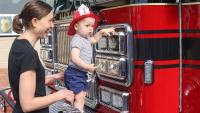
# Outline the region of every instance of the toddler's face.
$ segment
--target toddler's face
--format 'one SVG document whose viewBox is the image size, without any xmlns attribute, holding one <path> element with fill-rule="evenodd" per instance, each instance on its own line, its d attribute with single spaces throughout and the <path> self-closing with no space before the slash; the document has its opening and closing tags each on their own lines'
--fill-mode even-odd
<svg viewBox="0 0 200 113">
<path fill-rule="evenodd" d="M 88 18 L 85 18 L 81 20 L 76 24 L 75 23 L 75 27 L 76 33 L 83 37 L 87 38 L 92 36 L 93 35 L 93 31 L 95 22 L 95 19 L 90 17 L 86 17 Z"/>
</svg>

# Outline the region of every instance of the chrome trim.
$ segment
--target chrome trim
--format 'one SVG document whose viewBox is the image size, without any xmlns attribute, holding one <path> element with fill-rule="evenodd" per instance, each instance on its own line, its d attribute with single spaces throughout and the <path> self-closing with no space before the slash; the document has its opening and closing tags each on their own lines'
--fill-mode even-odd
<svg viewBox="0 0 200 113">
<path fill-rule="evenodd" d="M 53 45 L 54 47 L 54 56 L 55 60 L 54 65 L 54 69 L 58 71 L 63 71 L 69 66 L 67 65 L 69 60 L 67 57 L 69 56 L 68 52 L 69 53 L 69 37 L 67 37 L 67 30 L 71 21 L 72 21 L 72 18 L 68 18 L 64 20 L 58 20 L 54 21 L 54 26 L 55 24 L 54 31 L 54 41 L 55 41 Z M 55 83 L 55 88 L 56 90 L 60 90 L 64 88 L 65 88 L 64 82 L 61 80 L 56 80 Z"/>
<path fill-rule="evenodd" d="M 181 5 L 200 5 L 200 2 L 190 2 L 188 3 L 181 3 Z"/>
<path fill-rule="evenodd" d="M 107 45 L 107 49 L 109 49 L 109 50 L 102 50 L 97 48 L 98 43 L 96 44 L 95 45 L 95 51 L 99 53 L 107 53 L 111 54 L 109 53 L 115 54 L 126 55 L 124 54 L 128 51 L 126 50 L 123 51 L 121 47 L 121 45 L 125 46 L 128 43 L 124 42 L 122 42 L 122 39 L 126 36 L 128 35 L 126 34 L 125 33 L 120 31 L 121 32 L 119 32 L 116 34 L 112 36 L 118 36 L 118 42 L 119 40 L 118 48 L 119 50 L 118 51 L 110 50 L 110 49 L 108 46 L 109 46 L 109 43 L 107 43 L 108 45 Z M 117 24 L 113 25 L 107 25 L 99 26 L 96 31 L 100 31 L 98 30 L 105 28 L 114 27 L 115 29 L 120 28 L 122 28 L 126 30 L 127 32 L 126 27 L 126 26 L 122 24 Z M 109 41 L 109 38 L 111 37 L 106 37 L 107 39 L 105 40 Z M 125 43 L 125 45 L 123 44 Z M 126 49 L 125 47 L 124 49 Z"/>
<path fill-rule="evenodd" d="M 183 28 L 182 21 L 182 9 L 183 11 L 182 6 L 182 2 L 181 0 L 177 0 L 179 1 L 178 7 L 179 15 L 178 14 L 179 18 L 179 68 L 180 66 L 179 71 L 179 112 L 182 112 L 183 108 L 183 102 L 182 104 L 183 100 L 183 46 L 185 46 L 183 42 L 183 37 L 182 28 L 183 30 L 182 26 Z"/>
<path fill-rule="evenodd" d="M 66 65 L 58 63 L 54 63 L 54 67 L 56 70 L 60 70 L 64 71 L 68 66 L 69 65 Z"/>
<path fill-rule="evenodd" d="M 103 86 L 99 86 L 98 95 L 99 93 L 99 97 L 98 100 L 99 98 L 99 103 L 103 105 L 112 109 L 121 113 L 128 113 L 129 111 L 128 106 L 129 108 L 128 104 L 129 106 L 128 102 L 129 98 L 128 100 L 129 96 L 129 93 L 121 91 L 107 87 Z M 101 101 L 101 93 L 100 95 L 101 92 L 99 91 L 104 90 L 108 91 L 113 94 L 116 94 L 122 97 L 124 101 L 123 100 L 124 104 L 123 105 L 127 104 L 128 105 L 124 107 L 126 108 L 122 108 L 122 111 L 116 108 L 111 105 L 106 104 L 102 102 Z M 111 101 L 112 99 L 112 94 L 111 96 Z"/>
<path fill-rule="evenodd" d="M 75 108 L 70 104 L 66 103 L 64 99 L 62 100 L 57 101 L 49 106 L 49 113 L 82 113 L 76 108 Z"/>
<path fill-rule="evenodd" d="M 69 26 L 70 22 L 71 24 L 72 18 L 68 18 L 64 20 L 55 20 L 54 23 L 56 25 L 63 24 L 61 25 Z"/>
<path fill-rule="evenodd" d="M 56 70 L 51 68 L 45 68 L 45 74 L 47 75 L 51 75 L 56 73 Z"/>
<path fill-rule="evenodd" d="M 52 46 L 53 45 L 49 45 L 41 44 L 42 47 L 47 47 L 51 48 Z"/>
<path fill-rule="evenodd" d="M 96 90 L 98 90 L 97 85 L 98 87 L 98 81 L 96 80 L 96 76 L 97 75 L 93 75 L 91 76 L 95 76 L 94 78 L 95 80 L 91 80 L 93 81 L 89 82 L 90 86 L 89 90 L 87 92 L 85 100 L 85 105 L 91 108 L 95 109 L 98 103 L 98 96 L 97 95 L 98 91 Z"/>
<path fill-rule="evenodd" d="M 131 84 L 133 80 L 133 53 L 134 50 L 133 47 L 134 42 L 133 37 L 133 33 L 130 25 L 125 23 L 126 24 L 119 24 L 107 25 L 103 25 L 99 27 L 98 28 L 98 29 L 103 28 L 113 27 L 118 28 L 122 27 L 126 29 L 126 33 L 125 34 L 127 37 L 126 41 L 127 46 L 126 55 L 117 54 L 119 55 L 117 56 L 124 57 L 125 57 L 127 61 L 127 76 L 126 80 L 122 82 L 123 81 L 112 80 L 114 79 L 108 78 L 107 78 L 103 76 L 100 74 L 98 74 L 98 77 L 102 80 L 112 83 L 121 85 L 127 87 L 129 87 Z M 112 53 L 110 52 L 106 52 L 102 53 L 96 52 L 96 54 L 97 56 L 103 54 L 105 56 L 110 56 L 110 53 L 112 56 Z"/>
<path fill-rule="evenodd" d="M 40 56 L 43 61 L 52 62 L 53 60 L 53 49 L 51 48 L 41 48 L 40 51 Z"/>
<path fill-rule="evenodd" d="M 155 67 L 153 65 L 154 61 L 152 60 L 146 60 L 144 63 L 144 84 L 149 85 L 151 85 L 153 83 L 154 79 L 153 80 L 154 76 L 154 72 L 153 74 L 154 71 L 153 68 Z"/>
<path fill-rule="evenodd" d="M 49 62 L 43 61 L 43 62 L 45 66 L 45 67 L 50 68 L 54 68 L 54 63 L 53 62 Z"/>
<path fill-rule="evenodd" d="M 52 36 L 52 32 L 51 30 L 48 34 L 48 36 L 44 38 L 41 38 L 40 41 L 41 46 L 44 47 L 51 48 L 53 43 L 52 38 L 53 34 Z"/>
<path fill-rule="evenodd" d="M 55 54 L 56 60 L 55 62 L 60 64 L 67 65 L 68 65 L 68 64 L 70 60 L 70 42 L 71 38 L 67 36 L 66 32 L 67 32 L 69 25 L 69 24 L 71 21 L 71 19 L 66 19 L 68 20 L 57 21 L 53 24 L 55 24 L 55 34 L 56 32 L 55 37 L 56 44 L 55 47 Z"/>
<path fill-rule="evenodd" d="M 54 80 L 54 86 L 55 90 L 60 90 L 66 88 L 63 80 L 61 79 L 58 79 Z M 54 68 L 55 72 L 58 73 L 61 71 L 62 71 L 64 70 Z"/>
</svg>

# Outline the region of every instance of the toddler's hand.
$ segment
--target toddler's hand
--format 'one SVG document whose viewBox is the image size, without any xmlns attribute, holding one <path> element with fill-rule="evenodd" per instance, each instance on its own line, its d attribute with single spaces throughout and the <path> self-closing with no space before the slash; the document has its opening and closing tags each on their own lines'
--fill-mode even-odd
<svg viewBox="0 0 200 113">
<path fill-rule="evenodd" d="M 88 67 L 88 72 L 93 73 L 94 72 L 96 68 L 94 64 L 89 64 Z"/>
<path fill-rule="evenodd" d="M 109 28 L 102 29 L 99 31 L 103 34 L 101 35 L 110 36 L 116 34 L 115 29 L 114 27 L 111 27 Z"/>
</svg>

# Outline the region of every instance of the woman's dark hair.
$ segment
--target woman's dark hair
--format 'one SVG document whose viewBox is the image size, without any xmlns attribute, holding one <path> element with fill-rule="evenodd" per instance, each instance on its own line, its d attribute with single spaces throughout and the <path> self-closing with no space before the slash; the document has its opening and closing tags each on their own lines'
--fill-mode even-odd
<svg viewBox="0 0 200 113">
<path fill-rule="evenodd" d="M 13 31 L 15 31 L 17 33 L 22 33 L 23 31 L 23 26 L 26 29 L 28 29 L 32 27 L 32 26 L 31 22 L 33 18 L 36 18 L 40 20 L 42 18 L 47 15 L 52 11 L 52 7 L 48 4 L 40 0 L 32 0 L 30 1 L 24 5 L 24 6 L 20 14 L 16 15 L 13 20 Z"/>
</svg>

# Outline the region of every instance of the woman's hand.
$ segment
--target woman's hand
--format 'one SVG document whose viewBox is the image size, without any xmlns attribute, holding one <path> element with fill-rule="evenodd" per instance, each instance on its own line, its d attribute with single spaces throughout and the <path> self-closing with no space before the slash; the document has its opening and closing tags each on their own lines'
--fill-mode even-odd
<svg viewBox="0 0 200 113">
<path fill-rule="evenodd" d="M 46 75 L 45 78 L 45 84 L 48 84 L 54 81 L 55 80 L 64 78 L 64 72 L 63 71 L 52 75 Z"/>
<path fill-rule="evenodd" d="M 64 76 L 64 71 L 62 71 L 53 75 L 55 80 L 58 79 L 62 79 Z"/>
<path fill-rule="evenodd" d="M 59 90 L 58 92 L 62 98 L 63 96 L 64 98 L 64 99 L 72 104 L 73 104 L 75 95 L 74 94 L 72 91 L 68 90 L 65 88 L 66 89 Z"/>
</svg>

